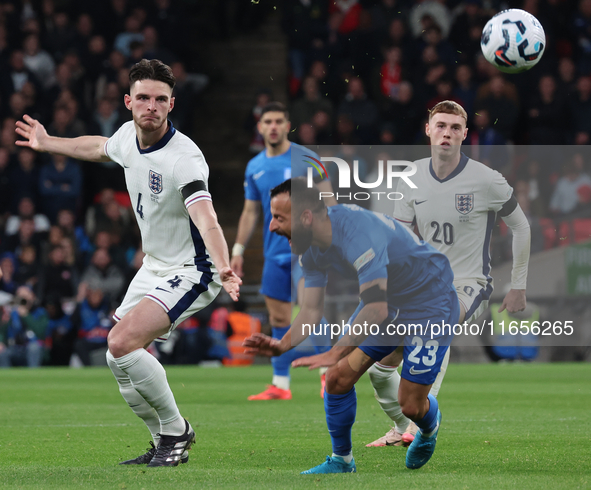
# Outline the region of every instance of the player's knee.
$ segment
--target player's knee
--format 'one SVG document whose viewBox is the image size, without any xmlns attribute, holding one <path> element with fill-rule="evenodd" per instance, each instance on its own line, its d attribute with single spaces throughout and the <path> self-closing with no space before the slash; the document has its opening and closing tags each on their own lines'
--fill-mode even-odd
<svg viewBox="0 0 591 490">
<path fill-rule="evenodd" d="M 330 394 L 343 394 L 349 392 L 355 383 L 343 377 L 337 365 L 337 366 L 330 367 L 326 373 L 326 392 Z"/>
<path fill-rule="evenodd" d="M 107 340 L 108 349 L 112 356 L 116 359 L 125 355 L 128 353 L 128 347 L 124 341 L 123 337 L 118 334 L 117 330 L 111 330 L 108 335 Z"/>
</svg>

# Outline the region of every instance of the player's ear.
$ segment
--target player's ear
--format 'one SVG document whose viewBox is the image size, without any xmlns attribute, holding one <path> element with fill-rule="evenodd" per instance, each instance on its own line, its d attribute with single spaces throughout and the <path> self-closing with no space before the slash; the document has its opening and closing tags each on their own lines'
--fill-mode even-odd
<svg viewBox="0 0 591 490">
<path fill-rule="evenodd" d="M 171 97 L 168 112 L 171 112 L 174 107 L 175 103 L 175 97 Z"/>
<path fill-rule="evenodd" d="M 132 100 L 130 95 L 126 94 L 124 96 L 124 101 L 125 105 L 128 110 L 131 110 L 131 102 Z"/>
<path fill-rule="evenodd" d="M 425 125 L 425 132 L 428 137 L 430 137 L 430 130 L 429 123 L 428 121 Z"/>
<path fill-rule="evenodd" d="M 466 127 L 464 131 L 464 133 L 462 141 L 464 141 L 466 139 L 468 132 L 468 128 Z"/>
<path fill-rule="evenodd" d="M 309 209 L 305 209 L 302 213 L 301 217 L 300 218 L 302 224 L 308 226 L 310 226 L 312 222 L 312 211 Z"/>
</svg>

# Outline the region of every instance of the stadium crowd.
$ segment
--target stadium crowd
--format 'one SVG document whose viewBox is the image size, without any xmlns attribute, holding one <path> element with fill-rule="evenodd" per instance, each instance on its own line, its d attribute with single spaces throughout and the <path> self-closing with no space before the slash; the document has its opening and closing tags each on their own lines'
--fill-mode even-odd
<svg viewBox="0 0 591 490">
<path fill-rule="evenodd" d="M 123 105 L 123 94 L 127 91 L 129 67 L 142 58 L 158 58 L 171 66 L 176 78 L 176 106 L 170 117 L 176 128 L 191 136 L 195 96 L 207 85 L 207 76 L 190 73 L 185 38 L 189 27 L 179 2 L 168 0 L 137 2 L 125 0 L 68 2 L 55 0 L 0 1 L 0 266 L 5 276 L 0 280 L 1 323 L 0 332 L 0 366 L 54 364 L 68 364 L 74 350 L 84 365 L 92 363 L 92 352 L 105 346 L 113 311 L 142 260 L 139 235 L 121 171 L 116 164 L 86 164 L 55 155 L 41 154 L 15 145 L 15 123 L 26 113 L 44 123 L 50 135 L 70 137 L 93 133 L 109 137 L 130 115 Z M 468 144 L 588 145 L 591 131 L 591 0 L 577 2 L 528 0 L 519 5 L 540 18 L 549 42 L 538 68 L 517 77 L 504 76 L 482 58 L 479 43 L 483 23 L 502 6 L 473 0 L 460 1 L 360 0 L 286 0 L 282 3 L 284 28 L 289 49 L 291 116 L 295 140 L 303 144 L 426 144 L 422 131 L 428 108 L 447 98 L 461 103 L 470 115 Z M 591 193 L 588 154 L 574 152 L 565 163 L 547 160 L 548 153 L 515 159 L 504 172 L 515 189 L 525 212 L 539 223 L 540 248 L 556 246 L 561 233 L 588 234 L 587 222 L 576 226 L 571 218 L 588 216 Z M 272 99 L 268 91 L 262 89 L 250 119 L 251 129 L 262 104 Z M 250 150 L 261 151 L 255 134 Z"/>
</svg>

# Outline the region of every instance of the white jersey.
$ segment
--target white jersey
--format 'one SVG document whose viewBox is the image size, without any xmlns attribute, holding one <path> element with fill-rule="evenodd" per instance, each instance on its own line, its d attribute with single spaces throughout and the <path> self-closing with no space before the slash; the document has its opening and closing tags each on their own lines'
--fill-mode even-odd
<svg viewBox="0 0 591 490">
<path fill-rule="evenodd" d="M 144 265 L 148 270 L 161 274 L 185 266 L 192 266 L 203 272 L 215 272 L 200 233 L 190 218 L 187 208 L 192 204 L 200 200 L 212 200 L 207 188 L 209 170 L 202 153 L 192 140 L 178 131 L 170 123 L 168 131 L 160 141 L 148 149 L 140 150 L 134 123 L 131 121 L 124 124 L 105 144 L 104 149 L 107 156 L 124 168 L 127 187 L 141 233 L 143 251 L 145 252 Z"/>
<path fill-rule="evenodd" d="M 513 190 L 501 174 L 462 154 L 459 165 L 449 176 L 441 180 L 434 174 L 430 158 L 417 161 L 417 172 L 410 179 L 418 188 L 412 189 L 401 178 L 396 189 L 405 196 L 395 204 L 394 217 L 410 227 L 415 220 L 421 237 L 427 242 L 446 255 L 454 273 L 454 282 L 468 279 L 476 280 L 492 293 L 492 279 L 489 274 L 490 270 L 490 240 L 497 213 L 512 196 Z"/>
</svg>

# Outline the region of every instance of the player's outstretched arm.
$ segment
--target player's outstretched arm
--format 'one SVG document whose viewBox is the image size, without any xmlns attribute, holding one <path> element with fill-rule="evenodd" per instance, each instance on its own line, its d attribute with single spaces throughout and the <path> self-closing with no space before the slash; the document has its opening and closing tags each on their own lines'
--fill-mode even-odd
<svg viewBox="0 0 591 490">
<path fill-rule="evenodd" d="M 235 244 L 232 250 L 232 255 L 230 264 L 233 270 L 239 277 L 243 277 L 243 266 L 244 260 L 243 255 L 244 249 L 247 245 L 256 227 L 260 213 L 260 202 L 252 200 L 246 199 L 243 210 L 240 216 Z"/>
<path fill-rule="evenodd" d="M 233 300 L 237 302 L 239 295 L 239 289 L 242 281 L 231 268 L 229 264 L 229 256 L 227 244 L 220 226 L 211 201 L 205 200 L 194 202 L 188 209 L 189 214 L 195 225 L 198 229 L 209 253 L 220 276 L 224 288 Z"/>
<path fill-rule="evenodd" d="M 17 146 L 27 147 L 39 152 L 47 152 L 60 154 L 80 160 L 99 162 L 105 162 L 110 160 L 106 155 L 104 149 L 104 145 L 108 138 L 100 136 L 83 136 L 75 138 L 61 138 L 49 136 L 43 125 L 38 121 L 25 114 L 22 121 L 16 121 L 15 132 L 25 140 L 18 140 L 15 142 Z"/>
<path fill-rule="evenodd" d="M 363 325 L 367 323 L 369 325 L 374 324 L 381 325 L 388 317 L 388 310 L 386 298 L 387 279 L 380 278 L 364 283 L 360 285 L 360 297 L 365 304 L 354 320 L 356 324 Z M 366 329 L 363 329 L 361 334 L 355 334 L 350 330 L 338 340 L 338 341 L 329 351 L 312 356 L 299 358 L 292 363 L 292 367 L 308 367 L 310 370 L 322 367 L 330 367 L 349 354 L 367 338 Z"/>
</svg>

